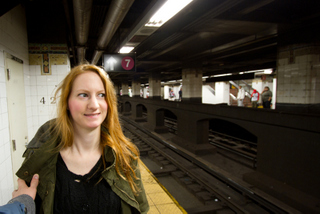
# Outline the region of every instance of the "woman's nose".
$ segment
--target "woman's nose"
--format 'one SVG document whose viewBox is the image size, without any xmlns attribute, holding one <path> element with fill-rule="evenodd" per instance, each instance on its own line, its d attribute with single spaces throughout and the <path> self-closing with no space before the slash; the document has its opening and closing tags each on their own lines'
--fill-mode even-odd
<svg viewBox="0 0 320 214">
<path fill-rule="evenodd" d="M 94 109 L 99 107 L 99 104 L 97 98 L 94 96 L 92 96 L 89 101 L 88 108 L 93 108 Z"/>
</svg>

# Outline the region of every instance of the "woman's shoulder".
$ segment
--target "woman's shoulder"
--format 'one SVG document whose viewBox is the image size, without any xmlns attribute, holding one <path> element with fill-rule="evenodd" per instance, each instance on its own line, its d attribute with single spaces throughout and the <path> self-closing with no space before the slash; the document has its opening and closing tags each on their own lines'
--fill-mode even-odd
<svg viewBox="0 0 320 214">
<path fill-rule="evenodd" d="M 53 129 L 55 121 L 55 119 L 52 119 L 43 124 L 38 130 L 32 140 L 28 143 L 27 148 L 27 149 L 34 148 L 38 148 L 42 146 L 43 144 L 43 143 L 47 142 L 50 138 L 52 134 L 52 132 L 51 130 Z"/>
</svg>

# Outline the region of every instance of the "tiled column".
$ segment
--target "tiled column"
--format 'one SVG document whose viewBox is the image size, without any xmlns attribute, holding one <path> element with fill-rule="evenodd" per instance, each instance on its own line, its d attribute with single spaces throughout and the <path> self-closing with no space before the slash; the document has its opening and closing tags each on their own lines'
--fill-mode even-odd
<svg viewBox="0 0 320 214">
<path fill-rule="evenodd" d="M 277 64 L 277 71 L 278 75 L 277 86 L 277 105 L 281 103 L 284 104 L 313 104 L 320 103 L 320 44 L 295 44 L 293 45 L 284 46 L 279 49 Z"/>
<path fill-rule="evenodd" d="M 182 82 L 183 88 L 182 101 L 188 101 L 201 103 L 202 101 L 202 69 L 200 68 L 186 68 L 182 70 Z"/>
<path fill-rule="evenodd" d="M 160 73 L 157 73 L 155 72 L 151 74 L 149 78 L 149 98 L 154 99 L 161 99 L 161 84 Z"/>
<path fill-rule="evenodd" d="M 215 82 L 215 103 L 225 103 L 229 104 L 230 89 L 230 85 L 229 82 Z"/>
<path fill-rule="evenodd" d="M 114 85 L 116 95 L 120 95 L 120 86 L 118 85 Z"/>
<path fill-rule="evenodd" d="M 132 97 L 140 97 L 140 90 L 141 86 L 140 81 L 136 80 L 133 80 L 132 83 Z"/>
<path fill-rule="evenodd" d="M 128 83 L 124 82 L 122 84 L 122 96 L 128 96 Z"/>
</svg>

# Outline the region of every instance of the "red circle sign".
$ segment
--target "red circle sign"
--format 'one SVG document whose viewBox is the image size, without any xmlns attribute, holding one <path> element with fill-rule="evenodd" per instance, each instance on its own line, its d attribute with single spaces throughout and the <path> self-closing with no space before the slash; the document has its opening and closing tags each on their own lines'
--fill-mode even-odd
<svg viewBox="0 0 320 214">
<path fill-rule="evenodd" d="M 134 66 L 134 61 L 131 57 L 127 56 L 123 58 L 121 64 L 123 69 L 127 70 L 131 70 Z"/>
</svg>

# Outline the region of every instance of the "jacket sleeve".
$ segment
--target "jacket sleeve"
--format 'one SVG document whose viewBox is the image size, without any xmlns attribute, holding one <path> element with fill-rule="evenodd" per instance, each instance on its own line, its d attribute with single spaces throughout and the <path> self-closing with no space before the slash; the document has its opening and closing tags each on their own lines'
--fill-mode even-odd
<svg viewBox="0 0 320 214">
<path fill-rule="evenodd" d="M 25 208 L 24 204 L 21 203 L 17 201 L 15 201 L 15 202 L 1 206 L 0 207 L 0 214 L 24 214 L 25 212 Z"/>
<path fill-rule="evenodd" d="M 7 203 L 9 204 L 13 204 L 17 202 L 23 205 L 24 205 L 24 209 L 26 212 L 24 213 L 30 214 L 34 214 L 35 212 L 35 203 L 32 197 L 28 195 L 24 194 L 19 196 L 18 196 L 12 199 Z"/>
<path fill-rule="evenodd" d="M 136 182 L 140 190 L 140 191 L 136 197 L 136 199 L 139 204 L 140 210 L 142 214 L 144 214 L 148 212 L 149 210 L 149 206 L 145 191 L 141 177 L 140 166 L 140 160 L 141 162 L 140 158 L 137 162 L 137 167 L 135 171 L 136 175 L 138 178 L 138 180 Z"/>
</svg>

